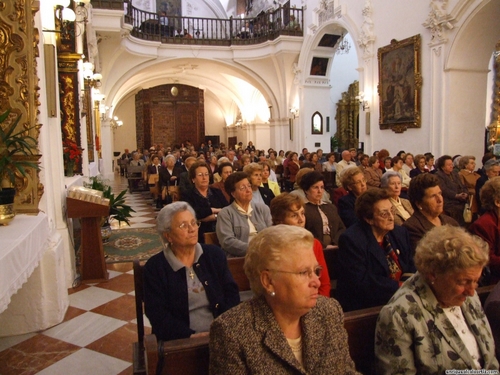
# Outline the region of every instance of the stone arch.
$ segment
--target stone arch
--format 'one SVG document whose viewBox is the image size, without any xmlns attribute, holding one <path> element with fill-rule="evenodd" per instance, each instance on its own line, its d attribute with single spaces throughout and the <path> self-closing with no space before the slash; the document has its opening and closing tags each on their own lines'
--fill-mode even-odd
<svg viewBox="0 0 500 375">
<path fill-rule="evenodd" d="M 488 121 L 485 110 L 491 98 L 487 98 L 487 86 L 494 83 L 488 82 L 489 64 L 496 44 L 500 39 L 500 29 L 497 22 L 500 17 L 500 0 L 491 0 L 463 10 L 464 18 L 459 27 L 451 44 L 449 51 L 444 57 L 444 66 L 445 84 L 447 89 L 445 130 L 442 142 L 444 152 L 452 152 L 459 149 L 462 154 L 468 153 L 478 156 L 482 155 L 484 151 L 483 143 L 485 131 L 484 126 Z M 461 136 L 469 133 L 475 141 L 470 143 L 470 138 Z M 456 9 L 452 11 L 458 13 L 458 6 L 466 6 L 458 4 Z"/>
</svg>

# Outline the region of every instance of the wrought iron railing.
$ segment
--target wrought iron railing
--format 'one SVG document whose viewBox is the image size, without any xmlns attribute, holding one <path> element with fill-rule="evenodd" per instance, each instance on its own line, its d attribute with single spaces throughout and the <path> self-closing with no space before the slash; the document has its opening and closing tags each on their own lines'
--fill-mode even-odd
<svg viewBox="0 0 500 375">
<path fill-rule="evenodd" d="M 128 0 L 92 0 L 92 7 L 103 9 L 123 9 L 125 14 L 125 23 L 132 25 L 131 34 L 139 39 L 161 41 L 162 43 L 179 44 L 230 45 L 239 45 L 256 44 L 275 39 L 280 35 L 303 36 L 303 8 L 280 7 L 267 12 L 262 12 L 254 18 L 235 18 L 225 19 L 192 17 L 162 16 L 158 14 L 138 9 L 131 5 Z"/>
</svg>

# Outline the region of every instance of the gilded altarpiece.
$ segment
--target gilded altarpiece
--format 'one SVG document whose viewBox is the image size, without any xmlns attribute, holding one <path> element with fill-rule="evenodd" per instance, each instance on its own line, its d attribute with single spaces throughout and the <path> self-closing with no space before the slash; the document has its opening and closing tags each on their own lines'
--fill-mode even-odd
<svg viewBox="0 0 500 375">
<path fill-rule="evenodd" d="M 0 0 L 0 113 L 4 113 L 7 109 L 11 109 L 11 113 L 20 116 L 20 120 L 15 131 L 23 131 L 28 135 L 38 140 L 41 124 L 38 123 L 39 91 L 36 59 L 39 55 L 38 45 L 40 40 L 38 30 L 34 26 L 34 16 L 39 10 L 40 2 L 29 0 Z M 26 176 L 18 175 L 15 183 L 17 192 L 14 200 L 16 213 L 37 213 L 40 199 L 43 194 L 44 188 L 39 181 L 39 173 L 34 168 L 26 168 Z M 40 157 L 39 150 L 35 149 L 32 156 L 24 156 L 20 155 L 15 157 L 37 163 Z M 11 122 L 1 125 L 7 130 Z"/>
<path fill-rule="evenodd" d="M 76 29 L 74 22 L 65 22 L 62 26 L 56 17 L 56 29 L 63 31 L 58 34 L 58 39 L 57 48 L 59 92 L 60 98 L 61 126 L 63 137 L 63 141 L 68 139 L 74 142 L 81 148 L 81 142 L 79 108 L 79 92 L 78 69 L 78 62 L 81 58 L 80 54 L 76 53 L 76 43 L 75 34 L 82 31 Z M 80 159 L 80 163 L 75 164 L 74 169 L 74 173 L 82 173 L 82 163 Z M 73 0 L 70 7 L 73 7 Z"/>
<path fill-rule="evenodd" d="M 348 91 L 342 93 L 342 98 L 338 101 L 337 106 L 336 118 L 337 124 L 337 138 L 342 149 L 353 148 L 359 148 L 359 112 L 360 108 L 359 101 L 356 97 L 359 95 L 359 85 L 358 81 L 354 81 L 349 87 Z"/>
<path fill-rule="evenodd" d="M 81 146 L 80 135 L 79 101 L 78 82 L 78 61 L 82 55 L 74 53 L 63 53 L 58 55 L 59 83 L 60 91 L 61 123 L 63 139 L 69 139 L 74 142 L 80 147 Z M 75 164 L 74 171 L 77 173 L 82 173 L 82 167 L 81 163 Z"/>
</svg>

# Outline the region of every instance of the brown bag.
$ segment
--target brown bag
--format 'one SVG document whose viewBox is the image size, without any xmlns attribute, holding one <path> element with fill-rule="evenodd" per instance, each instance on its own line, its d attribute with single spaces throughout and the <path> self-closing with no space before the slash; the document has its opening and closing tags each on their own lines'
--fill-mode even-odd
<svg viewBox="0 0 500 375">
<path fill-rule="evenodd" d="M 169 186 L 168 189 L 168 195 L 171 197 L 172 201 L 172 202 L 176 202 L 180 200 L 179 186 Z"/>
<path fill-rule="evenodd" d="M 148 178 L 148 183 L 149 185 L 153 185 L 160 180 L 159 179 L 159 175 L 157 174 L 150 174 Z"/>
<path fill-rule="evenodd" d="M 472 214 L 471 207 L 472 203 L 473 195 L 470 195 L 470 199 L 469 202 L 465 203 L 465 205 L 463 213 L 464 222 L 467 223 L 471 223 L 472 221 Z"/>
</svg>

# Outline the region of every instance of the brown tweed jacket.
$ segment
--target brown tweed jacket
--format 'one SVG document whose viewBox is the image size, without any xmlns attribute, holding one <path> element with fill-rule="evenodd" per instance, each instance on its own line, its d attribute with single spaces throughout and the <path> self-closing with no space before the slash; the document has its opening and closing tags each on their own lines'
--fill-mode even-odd
<svg viewBox="0 0 500 375">
<path fill-rule="evenodd" d="M 269 306 L 263 297 L 253 299 L 242 303 L 223 314 L 213 321 L 210 331 L 210 375 L 227 374 L 235 375 L 242 374 L 263 374 L 267 375 L 290 374 L 358 374 L 349 353 L 346 330 L 344 328 L 343 313 L 339 304 L 336 300 L 320 296 L 315 307 L 301 318 L 302 331 L 303 367 L 297 361 Z"/>
</svg>

